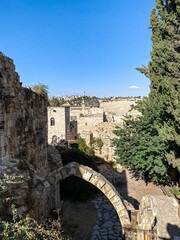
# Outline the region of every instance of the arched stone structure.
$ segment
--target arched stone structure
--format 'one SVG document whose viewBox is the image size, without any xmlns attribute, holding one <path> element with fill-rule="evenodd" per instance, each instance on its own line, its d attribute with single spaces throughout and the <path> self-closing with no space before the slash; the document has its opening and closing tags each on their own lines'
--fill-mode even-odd
<svg viewBox="0 0 180 240">
<path fill-rule="evenodd" d="M 59 181 L 68 177 L 72 175 L 79 177 L 92 184 L 97 187 L 100 191 L 102 191 L 112 204 L 116 210 L 120 220 L 123 229 L 124 228 L 128 228 L 130 225 L 130 221 L 128 213 L 126 208 L 119 194 L 114 187 L 105 177 L 88 167 L 75 162 L 72 162 L 67 165 L 63 167 L 60 168 L 52 173 L 51 172 L 51 176 L 55 177 L 56 185 L 56 206 L 58 209 L 60 200 L 59 187 Z"/>
</svg>

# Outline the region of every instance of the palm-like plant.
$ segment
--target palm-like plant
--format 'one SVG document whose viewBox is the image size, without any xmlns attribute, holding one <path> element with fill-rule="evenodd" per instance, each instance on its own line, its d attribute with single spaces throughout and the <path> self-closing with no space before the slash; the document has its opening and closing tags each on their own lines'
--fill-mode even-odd
<svg viewBox="0 0 180 240">
<path fill-rule="evenodd" d="M 45 97 L 46 95 L 47 97 L 48 91 L 48 86 L 44 84 L 40 83 L 38 84 L 33 86 L 32 89 L 32 90 L 38 94 L 40 94 L 40 95 Z"/>
</svg>

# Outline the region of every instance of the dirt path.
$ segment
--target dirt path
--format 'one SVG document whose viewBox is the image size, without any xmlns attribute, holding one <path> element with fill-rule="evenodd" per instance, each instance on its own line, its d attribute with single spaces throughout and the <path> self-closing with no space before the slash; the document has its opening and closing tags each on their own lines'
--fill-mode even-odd
<svg viewBox="0 0 180 240">
<path fill-rule="evenodd" d="M 99 171 L 114 185 L 118 188 L 118 191 L 123 198 L 129 197 L 130 198 L 134 199 L 134 205 L 132 201 L 131 203 L 137 208 L 138 203 L 140 202 L 143 196 L 148 194 L 155 195 L 164 195 L 158 186 L 153 183 L 150 183 L 146 184 L 144 180 L 138 180 L 135 176 L 134 178 L 134 174 L 127 169 L 123 168 L 117 168 L 119 169 L 114 168 L 109 164 L 101 164 L 103 165 L 99 165 Z"/>
</svg>

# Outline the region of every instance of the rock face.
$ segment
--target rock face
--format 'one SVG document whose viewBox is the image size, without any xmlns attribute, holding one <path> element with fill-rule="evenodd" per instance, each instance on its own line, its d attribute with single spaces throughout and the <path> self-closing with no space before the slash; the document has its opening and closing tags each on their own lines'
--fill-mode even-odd
<svg viewBox="0 0 180 240">
<path fill-rule="evenodd" d="M 166 196 L 157 196 L 147 195 L 142 198 L 142 200 L 140 204 L 138 216 L 138 225 L 140 229 L 147 230 L 152 230 L 155 228 L 159 239 L 174 239 L 176 238 L 172 238 L 176 236 L 178 237 L 175 239 L 180 239 L 180 220 L 178 216 L 178 207 L 179 207 L 177 202 L 174 198 Z"/>
<path fill-rule="evenodd" d="M 23 88 L 21 82 L 20 82 L 18 73 L 15 72 L 15 67 L 13 63 L 13 60 L 5 56 L 0 52 L 0 163 L 3 164 L 11 159 L 16 158 L 27 161 L 33 165 L 40 175 L 44 175 L 42 174 L 46 171 L 47 165 L 47 99 L 27 88 Z"/>
</svg>

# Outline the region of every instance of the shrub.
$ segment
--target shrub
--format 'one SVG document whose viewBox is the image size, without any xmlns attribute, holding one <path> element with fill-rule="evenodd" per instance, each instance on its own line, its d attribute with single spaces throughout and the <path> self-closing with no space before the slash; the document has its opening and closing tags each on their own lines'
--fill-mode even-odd
<svg viewBox="0 0 180 240">
<path fill-rule="evenodd" d="M 53 240 L 51 239 L 63 240 L 64 238 L 62 236 L 61 231 L 60 216 L 58 211 L 58 219 L 53 221 L 49 220 L 43 222 L 43 224 L 38 224 L 35 220 L 31 218 L 27 215 L 22 217 L 23 216 L 18 216 L 17 211 L 17 210 L 13 204 L 11 205 L 12 213 L 12 217 L 11 221 L 7 221 L 3 219 L 6 216 L 0 216 L 0 239 L 7 240 L 11 239 L 12 240 L 19 240 L 21 239 L 26 240 L 31 239 L 35 240 L 38 239 L 42 239 Z M 3 204 L 4 201 L 9 201 L 14 197 L 8 197 L 8 195 L 4 194 L 12 184 L 16 184 L 21 183 L 25 180 L 23 176 L 9 176 L 6 174 L 4 174 L 4 178 L 0 179 L 0 200 Z"/>
</svg>

